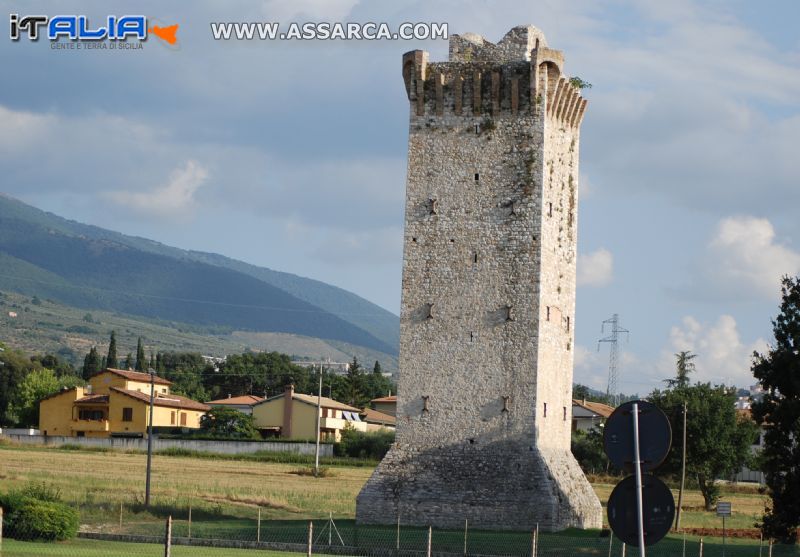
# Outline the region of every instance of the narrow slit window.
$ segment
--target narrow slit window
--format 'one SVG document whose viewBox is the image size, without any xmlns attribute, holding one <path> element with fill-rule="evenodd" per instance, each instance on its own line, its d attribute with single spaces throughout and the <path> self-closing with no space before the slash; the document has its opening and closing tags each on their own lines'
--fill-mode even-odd
<svg viewBox="0 0 800 557">
<path fill-rule="evenodd" d="M 550 306 L 547 306 L 546 309 L 546 320 L 549 321 L 550 321 L 551 310 Z"/>
<path fill-rule="evenodd" d="M 478 134 L 480 133 L 480 124 L 475 124 L 475 133 Z"/>
<path fill-rule="evenodd" d="M 477 182 L 478 182 L 480 177 L 479 174 L 480 173 L 475 173 L 474 176 L 474 181 Z"/>
<path fill-rule="evenodd" d="M 567 406 L 563 407 L 563 421 L 566 421 L 567 419 Z"/>
<path fill-rule="evenodd" d="M 568 315 L 566 318 L 566 329 L 568 333 L 570 330 L 571 323 L 570 322 L 570 318 Z"/>
<path fill-rule="evenodd" d="M 478 263 L 478 253 L 476 252 L 474 253 L 473 254 L 473 263 L 476 264 Z"/>
<path fill-rule="evenodd" d="M 548 203 L 548 216 L 551 217 L 552 217 L 553 211 L 553 205 L 552 203 Z"/>
<path fill-rule="evenodd" d="M 547 402 L 543 403 L 543 417 L 547 417 Z"/>
</svg>

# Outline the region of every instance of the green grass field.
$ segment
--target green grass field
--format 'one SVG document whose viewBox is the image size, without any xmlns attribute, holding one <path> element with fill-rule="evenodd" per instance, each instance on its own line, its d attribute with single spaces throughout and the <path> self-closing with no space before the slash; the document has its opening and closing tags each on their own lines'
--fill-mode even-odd
<svg viewBox="0 0 800 557">
<path fill-rule="evenodd" d="M 145 474 L 145 455 L 116 452 L 94 452 L 0 445 L 0 490 L 4 491 L 40 480 L 60 488 L 64 501 L 79 508 L 83 529 L 105 533 L 162 536 L 166 517 L 172 515 L 174 536 L 189 537 L 189 509 L 192 513 L 191 536 L 197 538 L 237 539 L 255 541 L 259 534 L 257 518 L 261 513 L 260 541 L 306 543 L 309 520 L 314 520 L 316 534 L 323 543 L 327 543 L 326 519 L 332 515 L 345 544 L 368 548 L 395 548 L 396 527 L 355 527 L 355 497 L 372 472 L 372 467 L 331 466 L 331 475 L 320 479 L 296 473 L 302 465 L 157 455 L 153 461 L 153 491 L 151 508 L 145 511 L 142 504 Z M 543 554 L 559 555 L 564 554 L 607 555 L 609 538 L 600 538 L 597 532 L 571 531 L 557 534 L 542 534 L 540 544 Z M 530 549 L 530 532 L 469 532 L 469 552 L 521 554 Z M 766 500 L 754 487 L 737 486 L 726 488 L 723 498 L 733 502 L 734 516 L 727 523 L 728 528 L 752 528 Z M 121 549 L 122 553 L 104 553 L 98 543 L 84 540 L 47 546 L 48 551 L 65 551 L 61 553 L 37 553 L 33 545 L 7 541 L 2 555 L 138 555 Z M 688 491 L 683 525 L 688 528 L 721 528 L 720 519 L 702 509 L 702 499 L 697 491 Z M 463 531 L 434 531 L 434 546 L 438 551 L 463 552 Z M 411 550 L 424 547 L 427 530 L 402 526 L 400 547 Z M 757 555 L 757 540 L 730 540 L 727 556 Z M 180 547 L 174 555 L 223 555 L 204 548 Z M 613 486 L 597 482 L 593 486 L 604 504 Z M 658 545 L 682 550 L 682 536 L 676 534 Z M 720 541 L 707 538 L 705 556 L 713 556 Z M 696 548 L 697 537 L 688 536 L 688 545 Z M 223 550 L 225 555 L 240 555 L 232 550 Z M 81 552 L 69 553 L 71 547 L 81 548 Z M 147 552 L 146 544 L 134 546 Z M 777 556 L 798 553 L 773 553 Z M 697 555 L 696 549 L 686 555 Z"/>
<path fill-rule="evenodd" d="M 4 540 L 1 555 L 5 557 L 25 557 L 34 556 L 51 557 L 163 557 L 164 549 L 162 545 L 112 542 L 79 539 L 60 543 L 45 543 L 23 542 L 12 540 Z M 173 546 L 172 555 L 176 557 L 190 556 L 205 557 L 251 557 L 255 554 L 265 557 L 283 557 L 300 554 L 283 552 L 243 550 L 223 548 Z"/>
</svg>

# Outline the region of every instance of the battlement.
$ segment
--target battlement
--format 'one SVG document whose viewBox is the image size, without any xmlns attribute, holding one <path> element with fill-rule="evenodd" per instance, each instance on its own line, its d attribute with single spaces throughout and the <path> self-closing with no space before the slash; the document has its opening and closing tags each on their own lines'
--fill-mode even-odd
<svg viewBox="0 0 800 557">
<path fill-rule="evenodd" d="M 532 26 L 519 26 L 510 30 L 499 43 L 493 44 L 478 34 L 451 35 L 449 47 L 449 62 L 429 63 L 429 53 L 421 50 L 407 52 L 402 58 L 402 72 L 408 98 L 412 106 L 412 117 L 453 115 L 465 117 L 540 114 L 564 126 L 579 128 L 587 102 L 563 73 L 564 59 L 562 52 L 548 47 L 543 33 Z"/>
</svg>

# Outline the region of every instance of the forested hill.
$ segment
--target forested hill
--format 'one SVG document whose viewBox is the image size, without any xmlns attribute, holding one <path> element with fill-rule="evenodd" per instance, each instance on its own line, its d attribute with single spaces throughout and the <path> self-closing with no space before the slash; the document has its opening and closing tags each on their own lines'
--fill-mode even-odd
<svg viewBox="0 0 800 557">
<path fill-rule="evenodd" d="M 7 196 L 0 195 L 0 289 L 48 298 L 82 308 L 104 310 L 206 326 L 218 325 L 241 330 L 287 333 L 345 342 L 394 355 L 398 352 L 399 317 L 349 292 L 322 282 L 251 265 L 215 254 L 185 251 L 142 238 L 134 237 L 68 220 L 37 209 Z"/>
</svg>

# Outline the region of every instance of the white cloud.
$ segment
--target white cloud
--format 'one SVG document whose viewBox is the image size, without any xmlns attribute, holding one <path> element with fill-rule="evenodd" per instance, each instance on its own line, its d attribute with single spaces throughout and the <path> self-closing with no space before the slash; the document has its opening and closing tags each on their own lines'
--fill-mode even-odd
<svg viewBox="0 0 800 557">
<path fill-rule="evenodd" d="M 612 253 L 602 247 L 594 252 L 587 254 L 579 254 L 577 264 L 577 284 L 581 286 L 604 286 L 609 285 L 613 277 L 613 257 Z"/>
<path fill-rule="evenodd" d="M 2 125 L 0 129 L 0 158 L 11 155 L 16 155 L 25 150 L 33 147 L 39 142 L 47 140 L 47 133 L 58 119 L 50 114 L 42 114 L 24 111 L 16 111 L 0 105 L 0 121 Z"/>
<path fill-rule="evenodd" d="M 735 318 L 729 315 L 721 315 L 714 324 L 702 323 L 692 316 L 685 316 L 680 325 L 671 327 L 669 338 L 669 349 L 663 351 L 658 367 L 665 377 L 675 376 L 675 353 L 686 350 L 694 352 L 697 356 L 695 361 L 696 371 L 693 375 L 692 380 L 747 387 L 755 381 L 750 373 L 751 357 L 754 350 L 761 351 L 766 350 L 767 342 L 760 338 L 751 343 L 742 342 Z"/>
<path fill-rule="evenodd" d="M 171 174 L 168 182 L 162 187 L 143 192 L 119 191 L 106 192 L 105 196 L 111 201 L 143 214 L 166 215 L 180 215 L 186 213 L 195 207 L 195 194 L 208 178 L 208 171 L 196 161 L 190 159 L 183 167 L 175 169 Z"/>
<path fill-rule="evenodd" d="M 746 216 L 723 218 L 718 224 L 707 248 L 707 255 L 703 260 L 703 278 L 706 283 L 706 290 L 713 291 L 738 299 L 776 299 L 779 294 L 780 277 L 785 274 L 797 274 L 800 270 L 800 254 L 776 240 L 775 230 L 769 220 Z"/>
</svg>

